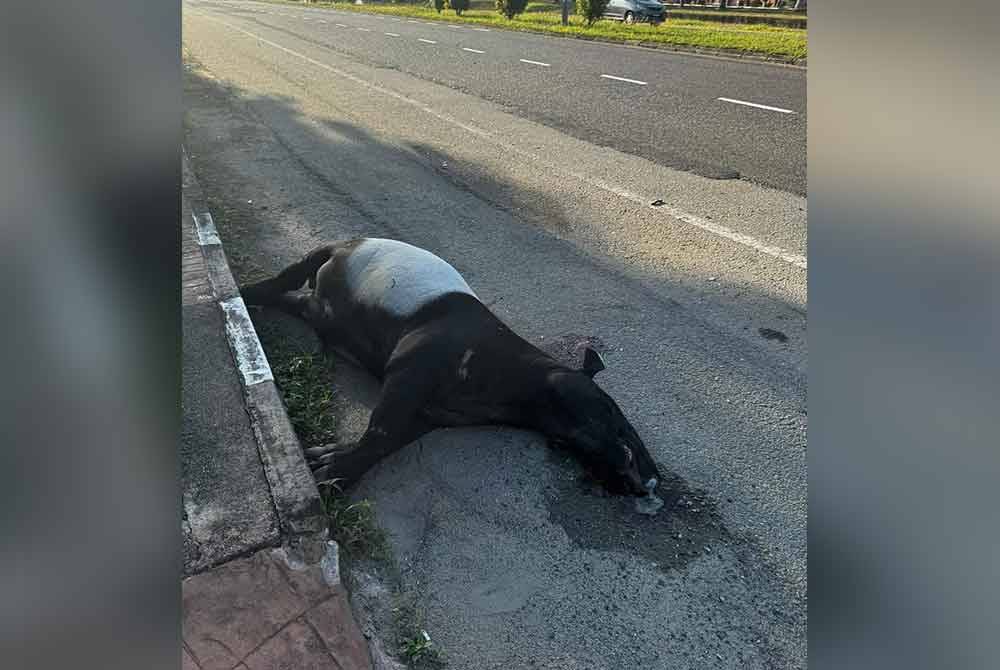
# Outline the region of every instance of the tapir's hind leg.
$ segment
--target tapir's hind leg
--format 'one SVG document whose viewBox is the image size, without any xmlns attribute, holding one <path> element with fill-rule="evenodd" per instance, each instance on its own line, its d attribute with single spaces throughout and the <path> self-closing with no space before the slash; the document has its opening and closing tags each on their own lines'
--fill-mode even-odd
<svg viewBox="0 0 1000 670">
<path fill-rule="evenodd" d="M 394 373 L 386 378 L 380 398 L 372 413 L 367 430 L 356 444 L 342 445 L 332 445 L 307 449 L 306 456 L 317 482 L 336 481 L 342 488 L 352 485 L 366 472 L 382 459 L 417 439 L 434 428 L 421 411 L 427 400 L 431 376 L 421 371 L 410 369 L 400 373 Z"/>
<path fill-rule="evenodd" d="M 333 248 L 328 245 L 313 250 L 300 261 L 288 267 L 272 278 L 241 287 L 240 292 L 246 304 L 250 305 L 273 306 L 279 306 L 284 294 L 293 291 L 300 290 L 308 280 L 311 287 L 315 287 L 315 276 L 320 267 L 329 260 L 333 252 Z"/>
<path fill-rule="evenodd" d="M 272 306 L 292 316 L 303 319 L 320 332 L 324 330 L 325 320 L 330 318 L 331 314 L 324 310 L 323 302 L 312 293 L 287 293 L 279 296 Z"/>
</svg>

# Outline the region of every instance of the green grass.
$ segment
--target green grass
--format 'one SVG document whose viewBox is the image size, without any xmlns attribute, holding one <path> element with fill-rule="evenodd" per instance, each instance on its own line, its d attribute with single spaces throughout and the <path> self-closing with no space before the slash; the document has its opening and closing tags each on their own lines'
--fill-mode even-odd
<svg viewBox="0 0 1000 670">
<path fill-rule="evenodd" d="M 326 444 L 335 441 L 337 435 L 333 411 L 333 392 L 330 382 L 331 366 L 321 353 L 301 351 L 286 343 L 272 341 L 266 352 L 277 384 L 282 393 L 289 417 L 297 435 L 304 448 Z"/>
<path fill-rule="evenodd" d="M 413 664 L 417 663 L 426 658 L 433 652 L 433 645 L 429 638 L 421 634 L 406 641 L 402 647 L 401 652 L 403 656 L 409 663 Z"/>
<path fill-rule="evenodd" d="M 714 20 L 722 22 L 731 17 L 739 17 L 751 20 L 762 18 L 780 23 L 786 22 L 794 25 L 807 23 L 808 19 L 806 14 L 794 12 L 783 13 L 779 11 L 749 11 L 745 8 L 731 8 L 721 12 L 715 9 L 703 9 L 696 6 L 692 6 L 682 9 L 675 6 L 667 6 L 668 15 L 680 18 L 689 18 L 710 21 Z"/>
<path fill-rule="evenodd" d="M 321 446 L 336 441 L 337 437 L 332 386 L 332 365 L 323 354 L 305 349 L 303 344 L 295 342 L 281 327 L 267 321 L 258 325 L 258 332 L 278 387 L 283 397 L 290 420 L 303 448 Z M 351 502 L 335 484 L 320 486 L 325 513 L 329 519 L 331 536 L 339 545 L 346 559 L 371 559 L 383 562 L 391 561 L 391 552 L 385 532 L 378 527 L 371 501 Z"/>
<path fill-rule="evenodd" d="M 391 562 L 392 558 L 391 550 L 385 531 L 377 525 L 374 510 L 371 502 L 367 500 L 352 502 L 334 485 L 324 485 L 321 490 L 324 507 L 331 524 L 331 535 L 348 559 L 368 559 L 384 562 Z"/>
<path fill-rule="evenodd" d="M 447 665 L 446 660 L 423 627 L 423 618 L 414 593 L 400 593 L 393 596 L 393 605 L 391 610 L 399 653 L 411 668 L 422 670 L 431 670 L 441 668 Z"/>
<path fill-rule="evenodd" d="M 417 5 L 354 5 L 346 3 L 310 3 L 312 7 L 335 6 L 341 10 L 409 17 L 453 23 L 469 23 L 498 28 L 622 42 L 637 42 L 703 49 L 732 53 L 748 53 L 790 60 L 804 59 L 807 55 L 807 30 L 759 24 L 723 24 L 709 21 L 671 18 L 659 26 L 644 24 L 627 25 L 617 21 L 601 20 L 588 28 L 579 16 L 571 16 L 569 26 L 561 26 L 560 8 L 548 3 L 531 3 L 525 13 L 509 21 L 494 10 L 484 9 L 469 9 L 460 17 L 448 10 L 439 14 L 429 7 Z"/>
</svg>

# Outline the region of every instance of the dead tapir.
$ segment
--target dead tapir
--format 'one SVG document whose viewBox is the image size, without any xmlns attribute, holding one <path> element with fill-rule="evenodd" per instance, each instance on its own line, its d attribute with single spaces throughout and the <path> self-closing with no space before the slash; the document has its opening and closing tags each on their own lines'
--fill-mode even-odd
<svg viewBox="0 0 1000 670">
<path fill-rule="evenodd" d="M 571 451 L 610 492 L 652 497 L 661 475 L 640 437 L 614 401 L 591 378 L 605 366 L 599 354 L 588 347 L 582 370 L 569 369 L 513 332 L 480 301 L 455 267 L 428 251 L 396 240 L 363 238 L 321 246 L 273 278 L 241 288 L 246 304 L 274 306 L 308 321 L 329 348 L 361 365 L 382 382 L 381 394 L 360 442 L 348 449 L 332 446 L 307 449 L 307 457 L 318 482 L 337 479 L 348 486 L 383 458 L 438 426 L 504 424 L 539 431 L 554 445 Z M 312 293 L 292 293 L 308 282 Z"/>
</svg>

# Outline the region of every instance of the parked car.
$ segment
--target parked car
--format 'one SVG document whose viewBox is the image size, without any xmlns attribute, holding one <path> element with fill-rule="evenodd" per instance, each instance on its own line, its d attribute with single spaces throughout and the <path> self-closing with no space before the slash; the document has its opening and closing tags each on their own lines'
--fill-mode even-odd
<svg viewBox="0 0 1000 670">
<path fill-rule="evenodd" d="M 664 6 L 657 0 L 610 0 L 603 16 L 610 19 L 620 20 L 626 23 L 646 22 L 657 24 L 665 20 L 666 14 Z"/>
</svg>

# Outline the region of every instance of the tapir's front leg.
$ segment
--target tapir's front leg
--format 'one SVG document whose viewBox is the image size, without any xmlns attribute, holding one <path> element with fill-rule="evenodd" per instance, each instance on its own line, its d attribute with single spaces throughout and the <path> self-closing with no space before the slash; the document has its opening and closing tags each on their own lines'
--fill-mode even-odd
<svg viewBox="0 0 1000 670">
<path fill-rule="evenodd" d="M 379 461 L 430 431 L 434 427 L 424 416 L 422 410 L 427 401 L 427 392 L 430 388 L 429 375 L 417 374 L 413 369 L 402 374 L 396 373 L 386 378 L 379 401 L 373 411 L 366 431 L 356 444 L 324 446 L 306 449 L 306 456 L 317 482 L 337 481 L 340 486 L 345 488 L 354 484 Z"/>
</svg>

